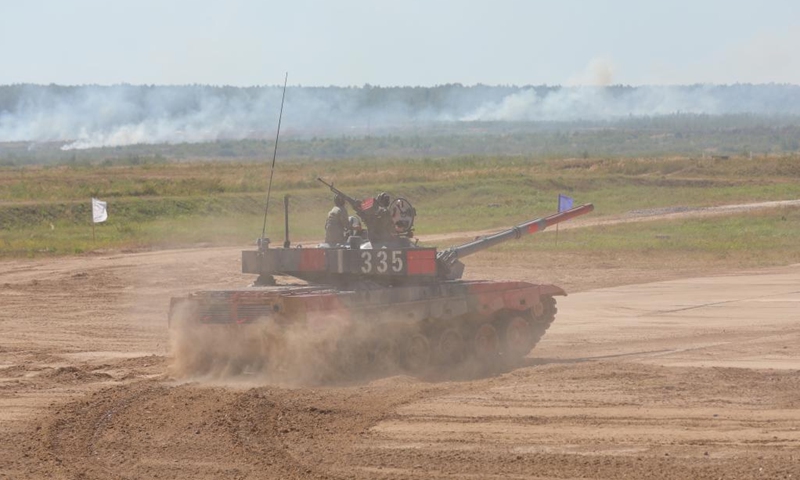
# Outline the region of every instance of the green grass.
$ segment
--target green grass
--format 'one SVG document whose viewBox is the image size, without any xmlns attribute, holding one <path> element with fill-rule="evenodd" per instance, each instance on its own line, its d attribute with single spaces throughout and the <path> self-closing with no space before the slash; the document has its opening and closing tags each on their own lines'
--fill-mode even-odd
<svg viewBox="0 0 800 480">
<path fill-rule="evenodd" d="M 759 255 L 772 260 L 800 261 L 800 208 L 789 207 L 711 217 L 676 220 L 661 220 L 562 230 L 558 234 L 558 244 L 553 230 L 548 230 L 544 234 L 527 237 L 517 242 L 508 242 L 497 247 L 497 251 L 506 252 L 537 251 L 544 252 L 564 251 L 601 252 L 635 252 L 646 254 L 653 252 L 668 252 L 690 254 L 709 254 L 723 258 L 730 255 Z"/>
<path fill-rule="evenodd" d="M 362 159 L 331 161 L 295 161 L 279 164 L 274 179 L 274 189 L 281 191 L 316 190 L 324 188 L 314 180 L 320 175 L 363 196 L 378 187 L 405 192 L 427 185 L 445 184 L 456 188 L 481 184 L 488 179 L 498 182 L 523 183 L 534 190 L 553 191 L 557 190 L 588 191 L 625 185 L 679 187 L 753 186 L 800 180 L 800 157 L 790 155 L 750 159 L 743 157 L 720 160 L 697 158 L 654 158 L 545 159 L 520 156 L 475 156 L 435 159 L 376 160 Z M 136 166 L 104 166 L 0 167 L 0 203 L 23 202 L 82 201 L 89 197 L 126 198 L 186 197 L 265 192 L 269 174 L 268 163 L 221 162 L 147 164 Z"/>
<path fill-rule="evenodd" d="M 520 157 L 474 157 L 409 160 L 347 160 L 332 162 L 286 162 L 276 171 L 267 234 L 277 243 L 283 243 L 282 195 L 291 195 L 291 238 L 296 242 L 322 239 L 324 219 L 331 205 L 331 192 L 315 180 L 320 175 L 355 197 L 363 198 L 385 191 L 408 198 L 417 208 L 417 234 L 431 234 L 505 227 L 555 212 L 557 193 L 572 195 L 578 203 L 594 202 L 596 218 L 641 209 L 674 206 L 702 206 L 800 198 L 800 158 L 786 157 L 713 159 L 681 158 L 645 159 L 570 159 L 548 160 Z M 165 163 L 130 166 L 0 168 L 0 257 L 66 255 L 108 248 L 157 248 L 202 244 L 248 244 L 261 234 L 268 170 L 263 164 L 218 162 L 197 163 Z M 797 212 L 784 211 L 785 220 L 751 214 L 666 224 L 645 223 L 560 232 L 559 249 L 660 251 L 755 252 L 771 255 L 769 249 L 793 251 L 790 240 L 797 237 Z M 109 202 L 109 222 L 95 226 L 96 240 L 92 240 L 89 199 L 93 195 Z M 547 248 L 549 234 L 498 247 L 506 250 Z"/>
</svg>

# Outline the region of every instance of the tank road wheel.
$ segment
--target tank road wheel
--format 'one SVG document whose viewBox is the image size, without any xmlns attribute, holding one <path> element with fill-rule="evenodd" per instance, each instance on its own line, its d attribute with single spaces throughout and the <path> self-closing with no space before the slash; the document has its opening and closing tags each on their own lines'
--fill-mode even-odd
<svg viewBox="0 0 800 480">
<path fill-rule="evenodd" d="M 463 359 L 464 353 L 464 343 L 462 335 L 454 328 L 448 328 L 442 332 L 439 336 L 437 344 L 437 358 L 438 362 L 447 365 L 457 364 Z"/>
<path fill-rule="evenodd" d="M 473 337 L 473 349 L 477 358 L 482 361 L 486 361 L 491 362 L 498 356 L 500 343 L 497 331 L 493 325 L 489 323 L 484 323 L 479 326 Z"/>
<path fill-rule="evenodd" d="M 531 348 L 533 348 L 543 336 L 554 320 L 557 312 L 556 301 L 554 297 L 544 297 L 540 300 L 544 308 L 542 313 L 540 316 L 536 316 L 531 323 Z"/>
<path fill-rule="evenodd" d="M 544 309 L 542 317 L 548 319 L 550 323 L 554 320 L 557 312 L 556 301 L 555 297 L 543 297 L 542 302 Z"/>
<path fill-rule="evenodd" d="M 528 354 L 533 346 L 531 326 L 527 319 L 522 316 L 517 315 L 508 319 L 505 323 L 503 330 L 503 348 L 505 357 L 508 362 L 513 364 L 518 362 Z"/>
<path fill-rule="evenodd" d="M 408 370 L 415 373 L 423 371 L 428 365 L 430 361 L 431 351 L 429 340 L 423 335 L 418 333 L 412 336 L 406 343 L 401 361 L 404 367 Z"/>
</svg>

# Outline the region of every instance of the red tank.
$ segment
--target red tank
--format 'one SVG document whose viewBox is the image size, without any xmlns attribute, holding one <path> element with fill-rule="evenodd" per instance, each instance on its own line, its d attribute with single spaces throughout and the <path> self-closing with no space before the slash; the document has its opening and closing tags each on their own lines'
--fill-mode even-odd
<svg viewBox="0 0 800 480">
<path fill-rule="evenodd" d="M 519 225 L 499 233 L 441 251 L 412 243 L 414 210 L 405 199 L 396 199 L 388 209 L 397 228 L 390 242 L 377 243 L 351 236 L 346 245 L 291 248 L 287 239 L 283 248 L 269 248 L 269 240 L 259 241 L 259 248 L 242 252 L 242 272 L 259 276 L 253 286 L 234 290 L 197 292 L 171 301 L 169 317 L 174 333 L 173 351 L 180 372 L 191 374 L 234 374 L 266 371 L 291 379 L 299 375 L 320 380 L 335 375 L 398 367 L 415 373 L 468 363 L 483 369 L 514 365 L 530 352 L 556 318 L 556 297 L 567 295 L 561 287 L 515 281 L 461 281 L 464 268 L 461 258 L 505 241 L 541 231 L 557 223 L 591 212 L 594 206 L 588 204 Z M 373 206 L 373 198 L 362 203 L 346 197 L 359 215 Z M 274 276 L 301 278 L 306 284 L 278 285 Z M 315 367 L 297 373 L 298 364 Z"/>
</svg>

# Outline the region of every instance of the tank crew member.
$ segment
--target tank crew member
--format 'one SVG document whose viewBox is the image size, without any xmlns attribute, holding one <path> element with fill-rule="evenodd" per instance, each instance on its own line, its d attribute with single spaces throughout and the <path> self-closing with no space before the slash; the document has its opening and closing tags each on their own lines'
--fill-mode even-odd
<svg viewBox="0 0 800 480">
<path fill-rule="evenodd" d="M 344 198 L 337 194 L 334 198 L 334 206 L 328 214 L 325 225 L 325 243 L 331 246 L 345 243 L 347 236 L 347 232 L 350 226 Z"/>
<path fill-rule="evenodd" d="M 368 209 L 357 212 L 361 217 L 366 225 L 369 240 L 373 244 L 388 243 L 396 241 L 391 214 L 388 208 L 391 200 L 389 195 L 384 192 L 377 196 Z"/>
</svg>

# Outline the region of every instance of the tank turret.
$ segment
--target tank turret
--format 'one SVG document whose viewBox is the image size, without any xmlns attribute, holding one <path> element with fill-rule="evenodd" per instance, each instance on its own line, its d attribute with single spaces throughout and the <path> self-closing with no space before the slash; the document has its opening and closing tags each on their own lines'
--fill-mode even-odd
<svg viewBox="0 0 800 480">
<path fill-rule="evenodd" d="M 257 274 L 262 279 L 269 278 L 273 275 L 285 275 L 297 277 L 310 282 L 347 287 L 359 281 L 366 280 L 383 285 L 405 285 L 443 280 L 455 280 L 462 277 L 464 266 L 459 259 L 504 242 L 542 231 L 548 227 L 590 212 L 594 209 L 593 204 L 585 204 L 566 211 L 526 222 L 495 234 L 437 252 L 436 248 L 415 246 L 402 237 L 396 242 L 388 242 L 381 248 L 366 248 L 359 242 L 349 242 L 342 245 L 323 248 L 268 248 L 268 243 L 262 241 L 258 250 L 242 251 L 242 273 Z"/>
</svg>

